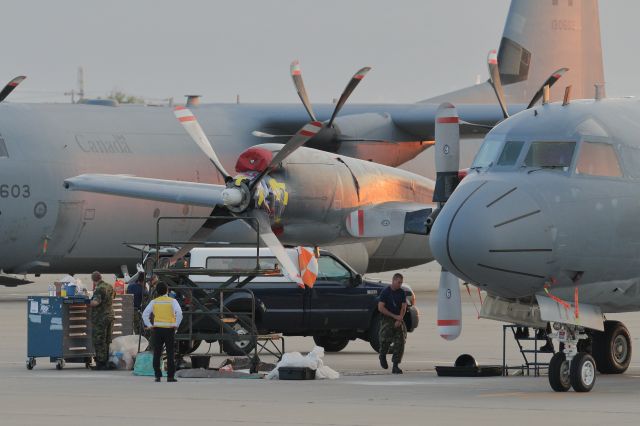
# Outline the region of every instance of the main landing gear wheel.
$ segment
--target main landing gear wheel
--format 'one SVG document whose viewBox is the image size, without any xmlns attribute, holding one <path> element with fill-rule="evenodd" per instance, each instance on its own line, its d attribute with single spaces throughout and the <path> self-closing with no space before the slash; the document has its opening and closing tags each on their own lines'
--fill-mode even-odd
<svg viewBox="0 0 640 426">
<path fill-rule="evenodd" d="M 63 369 L 65 365 L 65 361 L 62 359 L 58 359 L 56 362 L 56 368 L 57 370 L 61 370 Z"/>
<path fill-rule="evenodd" d="M 570 364 L 566 359 L 565 353 L 558 352 L 553 355 L 550 361 L 548 375 L 550 385 L 555 392 L 566 392 L 571 388 L 570 369 Z"/>
<path fill-rule="evenodd" d="M 626 371 L 630 364 L 632 352 L 632 347 L 630 335 L 626 327 L 620 321 L 604 321 L 604 332 L 593 332 L 593 353 L 598 371 L 604 374 L 620 374 Z"/>
<path fill-rule="evenodd" d="M 589 354 L 585 352 L 579 352 L 571 362 L 570 377 L 571 384 L 575 392 L 589 392 L 594 386 L 596 378 L 596 364 L 594 358 Z"/>
<path fill-rule="evenodd" d="M 32 357 L 30 358 L 28 358 L 26 362 L 26 366 L 28 370 L 32 370 L 36 364 L 36 359 Z"/>
</svg>

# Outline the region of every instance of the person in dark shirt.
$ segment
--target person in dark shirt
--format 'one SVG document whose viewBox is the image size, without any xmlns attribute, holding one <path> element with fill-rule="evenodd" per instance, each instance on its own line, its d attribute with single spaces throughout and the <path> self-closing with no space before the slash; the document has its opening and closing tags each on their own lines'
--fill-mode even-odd
<svg viewBox="0 0 640 426">
<path fill-rule="evenodd" d="M 135 279 L 131 280 L 128 285 L 126 291 L 127 294 L 133 294 L 134 316 L 134 331 L 139 334 L 142 332 L 141 312 L 141 308 L 144 297 L 147 293 L 145 288 L 144 279 L 144 273 L 138 273 Z"/>
<path fill-rule="evenodd" d="M 388 365 L 386 357 L 390 347 L 393 343 L 392 363 L 393 362 L 392 374 L 402 374 L 402 370 L 399 368 L 403 355 L 407 332 L 405 324 L 403 319 L 407 309 L 406 294 L 402 288 L 403 278 L 402 274 L 396 273 L 393 277 L 391 285 L 383 290 L 379 296 L 378 309 L 381 314 L 380 331 L 379 337 L 380 341 L 380 347 L 379 356 L 381 368 L 388 369 Z"/>
</svg>

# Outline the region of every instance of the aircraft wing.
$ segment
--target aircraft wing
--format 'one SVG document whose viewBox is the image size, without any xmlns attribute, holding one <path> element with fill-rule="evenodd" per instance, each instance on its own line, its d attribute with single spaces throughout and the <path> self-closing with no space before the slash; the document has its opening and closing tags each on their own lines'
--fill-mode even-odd
<svg viewBox="0 0 640 426">
<path fill-rule="evenodd" d="M 226 189 L 224 185 L 209 184 L 138 177 L 128 175 L 84 174 L 64 180 L 64 187 L 73 191 L 81 191 L 99 193 L 134 198 L 152 200 L 172 203 L 205 206 L 210 207 L 223 204 L 222 191 Z"/>
<path fill-rule="evenodd" d="M 369 238 L 380 238 L 393 236 L 408 233 L 426 235 L 426 220 L 432 212 L 434 207 L 426 204 L 395 202 L 391 202 L 364 207 L 353 211 L 346 217 L 346 228 L 349 234 L 354 237 Z"/>
</svg>

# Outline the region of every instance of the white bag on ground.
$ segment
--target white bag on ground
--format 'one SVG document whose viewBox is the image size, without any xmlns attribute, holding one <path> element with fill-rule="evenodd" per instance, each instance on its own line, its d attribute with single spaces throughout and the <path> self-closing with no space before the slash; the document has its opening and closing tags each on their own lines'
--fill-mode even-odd
<svg viewBox="0 0 640 426">
<path fill-rule="evenodd" d="M 139 339 L 141 339 L 140 348 L 146 348 L 148 344 L 147 338 L 136 335 L 128 335 L 126 336 L 121 336 L 113 339 L 110 345 L 109 350 L 110 355 L 109 360 L 115 364 L 119 368 L 123 368 L 129 370 L 133 369 L 134 363 L 138 350 Z"/>
<path fill-rule="evenodd" d="M 307 367 L 316 371 L 316 379 L 335 379 L 339 378 L 339 373 L 329 367 L 324 365 L 322 358 L 324 357 L 324 348 L 316 346 L 305 356 L 298 352 L 285 353 L 274 369 L 266 376 L 266 379 L 278 379 L 279 377 L 278 369 L 281 367 Z"/>
</svg>

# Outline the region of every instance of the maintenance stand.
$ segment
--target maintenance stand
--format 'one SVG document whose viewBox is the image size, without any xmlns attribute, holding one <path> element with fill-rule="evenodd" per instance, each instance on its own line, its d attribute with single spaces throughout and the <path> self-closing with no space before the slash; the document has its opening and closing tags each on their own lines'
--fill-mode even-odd
<svg viewBox="0 0 640 426">
<path fill-rule="evenodd" d="M 265 269 L 260 259 L 259 223 L 253 218 L 244 218 L 211 216 L 207 217 L 161 217 L 157 219 L 155 250 L 155 262 L 145 262 L 145 273 L 149 277 L 154 274 L 169 287 L 170 294 L 178 300 L 183 310 L 183 320 L 175 336 L 177 361 L 197 349 L 202 341 L 211 343 L 217 341 L 224 347 L 226 342 L 237 342 L 233 347 L 241 350 L 241 354 L 250 360 L 252 373 L 256 372 L 259 361 L 259 347 L 280 358 L 284 352 L 284 341 L 281 335 L 260 335 L 256 326 L 256 298 L 252 291 L 244 286 L 259 276 L 279 276 L 283 274 L 276 265 L 274 269 Z M 161 225 L 171 221 L 197 220 L 201 221 L 211 219 L 223 221 L 244 220 L 256 231 L 256 241 L 250 245 L 256 249 L 255 263 L 245 262 L 239 267 L 230 267 L 226 269 L 211 269 L 199 267 L 191 267 L 183 258 L 171 260 L 160 255 L 167 247 L 180 247 L 187 248 L 224 246 L 229 247 L 247 246 L 243 244 L 225 244 L 218 242 L 196 241 L 162 241 L 161 236 Z M 189 277 L 198 275 L 203 276 L 226 277 L 219 283 L 196 284 Z M 276 340 L 280 340 L 281 346 L 279 350 L 273 351 L 268 349 L 269 344 L 277 349 Z M 151 272 L 147 268 L 153 265 Z"/>
</svg>

